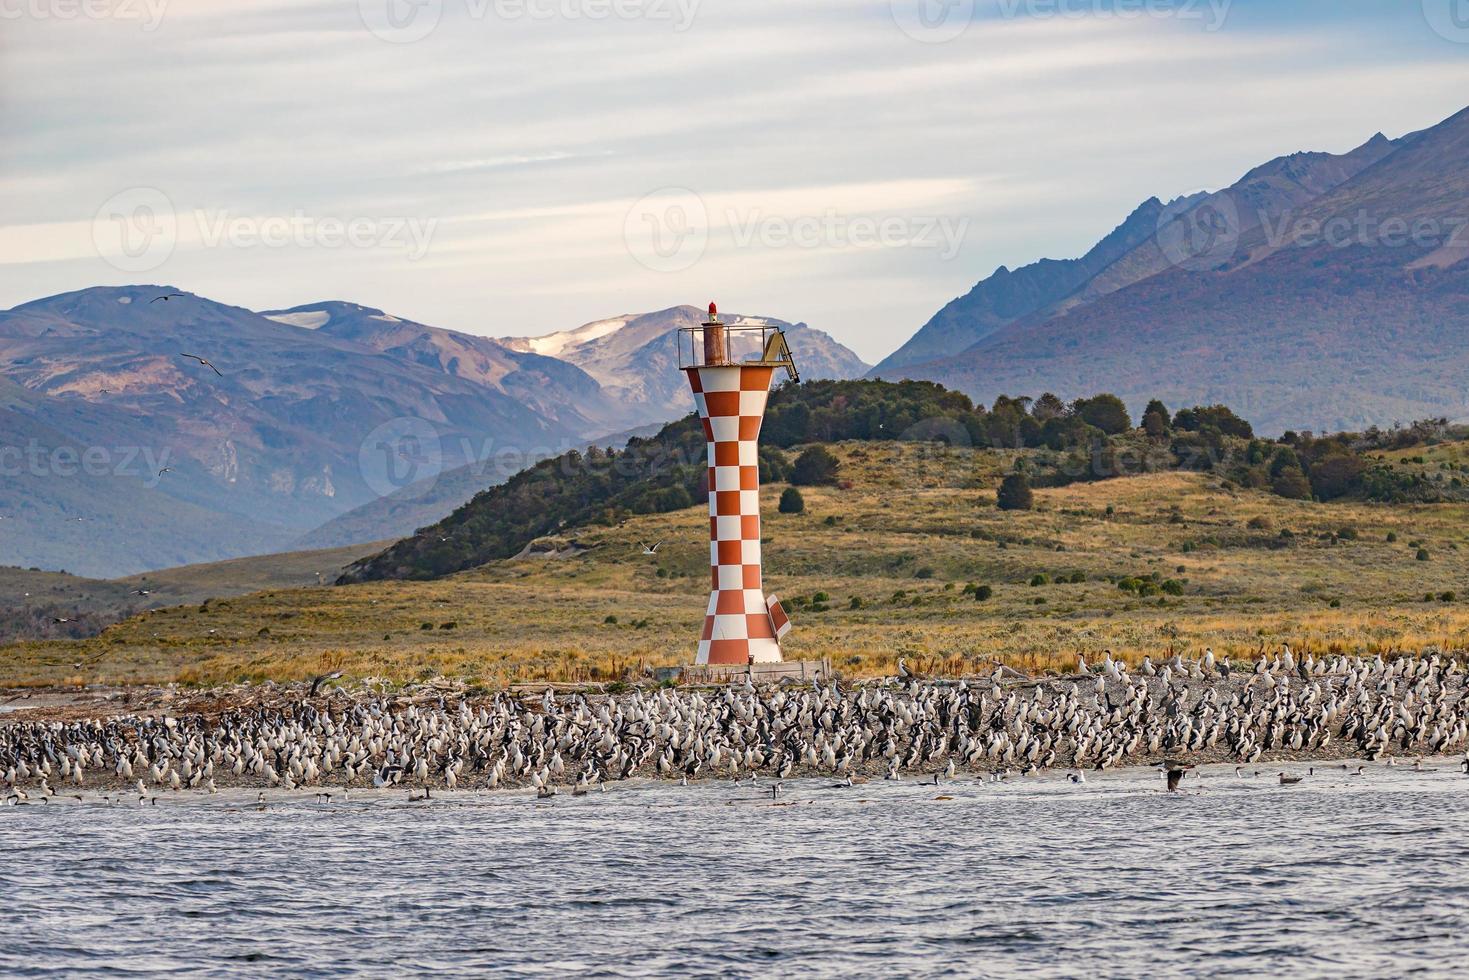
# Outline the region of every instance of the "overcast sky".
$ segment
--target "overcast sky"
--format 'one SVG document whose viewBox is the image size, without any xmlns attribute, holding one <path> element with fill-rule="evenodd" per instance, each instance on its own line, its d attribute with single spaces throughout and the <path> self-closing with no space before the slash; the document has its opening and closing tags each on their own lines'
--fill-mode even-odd
<svg viewBox="0 0 1469 980">
<path fill-rule="evenodd" d="M 718 299 L 723 309 L 808 321 L 876 361 L 994 267 L 1082 253 L 1143 200 L 1227 185 L 1267 158 L 1302 149 L 1346 151 L 1380 130 L 1393 137 L 1431 125 L 1469 104 L 1469 9 L 1459 0 L 764 0 L 0 0 L 0 307 L 88 285 L 153 281 L 259 310 L 343 298 L 449 328 L 493 336 L 541 334 L 613 315 Z"/>
</svg>

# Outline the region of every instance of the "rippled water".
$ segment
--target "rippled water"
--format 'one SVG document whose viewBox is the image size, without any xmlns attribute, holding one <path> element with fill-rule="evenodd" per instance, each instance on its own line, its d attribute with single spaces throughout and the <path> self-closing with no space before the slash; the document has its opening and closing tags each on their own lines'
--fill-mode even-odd
<svg viewBox="0 0 1469 980">
<path fill-rule="evenodd" d="M 880 782 L 837 791 L 825 780 L 790 782 L 779 802 L 762 785 L 621 783 L 602 794 L 537 803 L 526 792 L 448 795 L 425 805 L 397 791 L 317 804 L 310 794 L 275 794 L 262 813 L 250 792 L 164 797 L 156 807 L 109 807 L 93 799 L 0 809 L 0 975 L 394 976 L 407 974 L 804 976 L 1223 975 L 1356 976 L 1463 975 L 1469 878 L 1463 851 L 1469 828 L 1469 779 L 1442 760 L 1434 773 L 1372 765 L 1364 778 L 1329 769 L 1287 788 L 1269 774 L 1240 780 L 1228 766 L 1189 776 L 1182 794 L 1163 794 L 1157 770 L 1098 774 L 1079 787 L 1054 774 L 993 784 L 965 778 L 944 786 Z"/>
</svg>

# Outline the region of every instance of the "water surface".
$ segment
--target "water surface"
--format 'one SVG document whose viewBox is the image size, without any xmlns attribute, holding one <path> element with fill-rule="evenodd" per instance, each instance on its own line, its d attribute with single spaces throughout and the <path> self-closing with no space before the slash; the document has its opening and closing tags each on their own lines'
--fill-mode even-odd
<svg viewBox="0 0 1469 980">
<path fill-rule="evenodd" d="M 1445 759 L 1433 773 L 1371 765 L 1363 778 L 1326 768 L 1297 786 L 1280 787 L 1272 768 L 1240 780 L 1231 767 L 1213 767 L 1185 780 L 1186 793 L 1165 794 L 1156 769 L 1093 775 L 1079 787 L 1057 773 L 994 784 L 966 777 L 940 787 L 879 781 L 838 791 L 826 780 L 788 782 L 780 800 L 771 800 L 767 783 L 617 784 L 605 793 L 538 804 L 527 792 L 460 794 L 410 804 L 406 792 L 361 793 L 320 804 L 308 793 L 274 793 L 262 812 L 250 792 L 164 795 L 157 806 L 105 806 L 94 793 L 48 806 L 0 807 L 0 975 L 397 976 L 407 975 L 624 976 L 1463 976 L 1469 876 L 1463 854 L 1469 831 L 1469 780 Z"/>
</svg>

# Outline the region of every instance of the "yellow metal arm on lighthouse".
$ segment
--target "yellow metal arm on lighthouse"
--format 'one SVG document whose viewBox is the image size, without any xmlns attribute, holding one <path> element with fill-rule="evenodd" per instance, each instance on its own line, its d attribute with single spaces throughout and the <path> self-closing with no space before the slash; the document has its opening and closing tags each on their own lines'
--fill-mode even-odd
<svg viewBox="0 0 1469 980">
<path fill-rule="evenodd" d="M 777 330 L 771 334 L 766 343 L 762 358 L 762 363 L 783 366 L 793 382 L 799 383 L 800 378 L 783 331 Z"/>
</svg>

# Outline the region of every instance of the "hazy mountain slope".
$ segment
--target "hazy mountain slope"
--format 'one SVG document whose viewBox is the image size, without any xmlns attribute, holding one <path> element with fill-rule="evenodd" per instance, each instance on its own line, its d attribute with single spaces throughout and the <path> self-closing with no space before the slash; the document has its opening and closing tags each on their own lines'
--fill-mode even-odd
<svg viewBox="0 0 1469 980">
<path fill-rule="evenodd" d="M 334 548 L 371 540 L 406 537 L 423 527 L 433 524 L 483 491 L 502 483 L 541 458 L 509 454 L 474 462 L 412 484 L 386 496 L 378 498 L 336 517 L 292 542 L 290 547 L 303 549 Z M 633 431 L 610 435 L 594 442 L 601 448 L 621 448 L 632 437 L 648 437 L 656 433 L 661 426 L 645 426 Z"/>
<path fill-rule="evenodd" d="M 896 377 L 905 366 L 960 352 L 998 329 L 1066 297 L 1155 233 L 1165 206 L 1155 197 L 1143 203 L 1117 228 L 1080 259 L 1064 260 L 1044 259 L 1013 271 L 1003 266 L 967 294 L 948 303 L 909 340 L 870 371 L 872 377 Z"/>
<path fill-rule="evenodd" d="M 156 296 L 180 292 L 170 287 L 87 288 L 0 312 L 0 366 L 13 386 L 0 449 L 23 450 L 31 438 L 49 449 L 133 459 L 129 472 L 56 479 L 51 466 L 44 475 L 0 471 L 0 499 L 33 511 L 24 534 L 14 534 L 0 562 L 66 567 L 99 575 L 275 550 L 300 533 L 396 487 L 386 468 L 411 474 L 410 462 L 380 458 L 403 426 L 436 442 L 424 450 L 448 469 L 477 456 L 484 445 L 531 445 L 553 449 L 579 443 L 582 432 L 539 414 L 503 391 L 321 332 L 287 324 L 191 295 L 154 303 Z M 91 534 L 80 537 L 65 519 L 85 507 L 99 519 Z M 221 375 L 180 354 L 200 354 L 216 364 Z M 150 459 L 175 470 L 161 476 L 142 464 Z"/>
<path fill-rule="evenodd" d="M 1233 260 L 1237 241 L 1338 186 L 1392 152 L 1395 145 L 1380 134 L 1348 154 L 1299 153 L 1277 159 L 1252 170 L 1231 187 L 1213 194 L 1198 193 L 1163 204 L 1155 198 L 1145 202 L 1082 259 L 1062 261 L 1046 259 L 1013 272 L 1003 267 L 964 296 L 949 303 L 897 351 L 872 370 L 872 376 L 923 376 L 910 371 L 914 365 L 955 355 L 1010 324 L 1025 320 L 1044 321 L 1180 265 L 1197 270 Z"/>
<path fill-rule="evenodd" d="M 1066 398 L 1106 387 L 1141 408 L 1140 400 L 1157 394 L 1172 403 L 1226 401 L 1240 409 L 1268 434 L 1286 427 L 1353 428 L 1430 416 L 1469 417 L 1469 395 L 1462 380 L 1469 369 L 1469 262 L 1463 258 L 1464 227 L 1455 218 L 1469 203 L 1469 111 L 1430 130 L 1396 142 L 1392 153 L 1280 220 L 1246 230 L 1226 263 L 1201 269 L 1173 268 L 1047 321 L 1035 317 L 1000 330 L 957 357 L 917 366 L 915 372 L 984 399 L 999 393 L 1051 389 Z M 1337 218 L 1353 230 L 1334 243 L 1321 240 L 1320 225 Z M 1438 230 L 1434 234 L 1394 236 L 1391 221 Z"/>
</svg>

